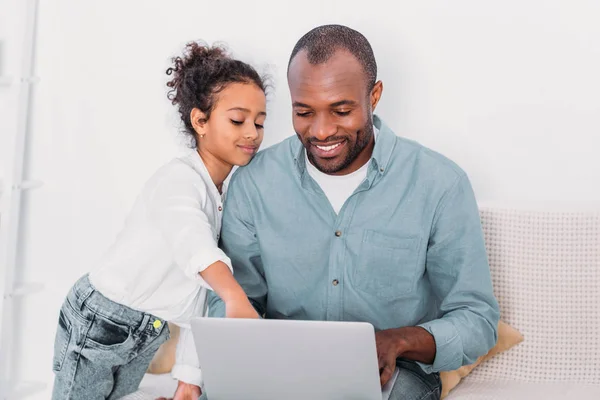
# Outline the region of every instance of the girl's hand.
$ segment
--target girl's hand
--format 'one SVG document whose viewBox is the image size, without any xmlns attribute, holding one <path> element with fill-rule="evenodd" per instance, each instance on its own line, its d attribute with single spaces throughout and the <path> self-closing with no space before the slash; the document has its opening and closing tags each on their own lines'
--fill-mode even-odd
<svg viewBox="0 0 600 400">
<path fill-rule="evenodd" d="M 255 319 L 260 318 L 258 314 L 246 297 L 242 300 L 236 301 L 231 301 L 226 303 L 226 318 L 248 318 Z"/>
<path fill-rule="evenodd" d="M 174 397 L 171 399 L 167 399 L 163 397 L 156 399 L 159 400 L 197 400 L 201 395 L 201 390 L 198 386 L 179 381 Z"/>
</svg>

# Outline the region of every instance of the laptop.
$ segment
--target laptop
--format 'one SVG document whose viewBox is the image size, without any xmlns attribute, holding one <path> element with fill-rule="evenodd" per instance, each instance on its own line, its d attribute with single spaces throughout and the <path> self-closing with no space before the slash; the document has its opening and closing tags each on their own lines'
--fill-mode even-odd
<svg viewBox="0 0 600 400">
<path fill-rule="evenodd" d="M 210 400 L 353 400 L 387 400 L 399 370 L 382 390 L 380 383 L 374 329 L 370 323 L 352 322 L 210 318 L 195 318 L 191 323 L 193 335 L 204 379 L 205 389 Z"/>
</svg>

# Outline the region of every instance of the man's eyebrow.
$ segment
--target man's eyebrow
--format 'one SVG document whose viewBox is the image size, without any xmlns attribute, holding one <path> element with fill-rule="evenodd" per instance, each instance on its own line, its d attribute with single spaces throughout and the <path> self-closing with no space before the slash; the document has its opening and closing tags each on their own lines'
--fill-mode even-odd
<svg viewBox="0 0 600 400">
<path fill-rule="evenodd" d="M 358 103 L 357 102 L 352 100 L 342 100 L 334 103 L 330 104 L 330 107 L 333 108 L 345 105 L 354 106 Z M 293 102 L 293 107 L 308 108 L 312 108 L 308 105 L 300 102 Z"/>
<path fill-rule="evenodd" d="M 357 104 L 357 102 L 352 100 L 342 100 L 329 105 L 333 108 L 345 105 L 353 106 Z"/>
<path fill-rule="evenodd" d="M 310 108 L 312 108 L 308 105 L 300 102 L 294 102 L 293 105 L 293 107 Z"/>
</svg>

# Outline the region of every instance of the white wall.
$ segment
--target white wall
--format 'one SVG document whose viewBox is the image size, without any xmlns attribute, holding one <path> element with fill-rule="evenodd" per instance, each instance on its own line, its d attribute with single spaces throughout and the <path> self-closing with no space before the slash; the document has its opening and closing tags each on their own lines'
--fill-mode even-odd
<svg viewBox="0 0 600 400">
<path fill-rule="evenodd" d="M 14 80 L 21 73 L 21 66 L 24 29 L 25 8 L 18 4 L 18 0 L 2 0 L 0 4 L 0 182 L 5 178 L 6 162 L 13 145 L 10 133 L 16 128 L 17 114 L 16 100 L 18 93 L 18 85 L 14 84 Z M 6 80 L 12 80 L 13 84 L 7 85 Z M 0 196 L 2 191 L 0 188 Z"/>
<path fill-rule="evenodd" d="M 127 1 L 107 0 L 100 2 L 41 0 L 37 67 L 41 82 L 35 98 L 31 164 L 27 173 L 46 182 L 45 187 L 27 195 L 21 279 L 45 281 L 48 290 L 23 301 L 21 306 L 22 318 L 14 328 L 22 335 L 16 348 L 16 373 L 20 378 L 52 380 L 51 355 L 58 308 L 71 283 L 86 271 L 113 239 L 144 180 L 159 166 L 178 152 L 177 117 L 165 97 L 165 72 L 169 57 L 175 55 L 188 39 L 225 40 L 237 56 L 273 73 L 276 89 L 270 99 L 265 144 L 270 145 L 292 134 L 290 105 L 285 73 L 288 56 L 297 39 L 312 27 L 325 23 L 345 23 L 363 32 L 373 44 L 385 90 L 378 112 L 399 135 L 413 138 L 457 161 L 470 175 L 480 202 L 506 205 L 587 207 L 600 205 L 600 158 L 596 158 L 599 149 L 600 113 L 600 3 L 594 0 L 506 0 L 498 3 L 473 0 L 436 1 L 339 1 L 307 0 L 296 3 L 284 1 Z"/>
</svg>

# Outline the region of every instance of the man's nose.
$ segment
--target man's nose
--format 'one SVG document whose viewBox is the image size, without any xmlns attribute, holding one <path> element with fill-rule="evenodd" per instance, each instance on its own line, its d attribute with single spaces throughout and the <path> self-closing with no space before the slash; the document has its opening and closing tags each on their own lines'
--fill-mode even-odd
<svg viewBox="0 0 600 400">
<path fill-rule="evenodd" d="M 324 141 L 335 134 L 337 130 L 336 126 L 332 122 L 327 116 L 323 116 L 316 117 L 311 128 L 311 132 L 314 137 L 320 141 Z"/>
</svg>

